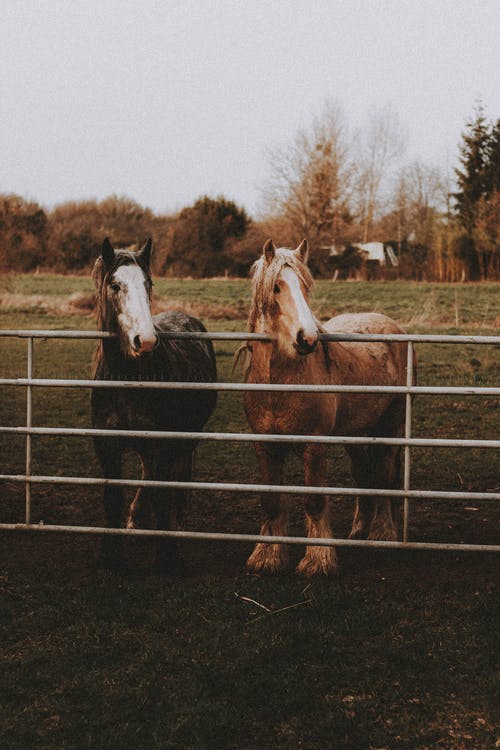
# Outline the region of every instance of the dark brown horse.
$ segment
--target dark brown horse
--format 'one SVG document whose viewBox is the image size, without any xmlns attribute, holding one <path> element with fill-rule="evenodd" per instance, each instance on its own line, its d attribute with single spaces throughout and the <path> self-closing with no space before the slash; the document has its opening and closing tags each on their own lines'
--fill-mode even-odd
<svg viewBox="0 0 500 750">
<path fill-rule="evenodd" d="M 271 239 L 264 246 L 263 254 L 253 267 L 253 291 L 249 322 L 249 331 L 269 334 L 273 342 L 252 342 L 247 381 L 253 383 L 393 385 L 405 385 L 407 343 L 351 342 L 319 343 L 319 332 L 334 333 L 399 334 L 404 332 L 392 319 L 380 314 L 343 314 L 321 325 L 310 310 L 308 296 L 313 280 L 307 265 L 308 248 L 306 240 L 295 250 L 275 247 Z M 402 436 L 404 431 L 405 400 L 402 394 L 303 393 L 247 392 L 245 396 L 246 413 L 253 432 L 274 434 Z M 359 486 L 367 488 L 397 488 L 400 484 L 400 447 L 391 445 L 364 446 L 346 445 L 351 461 L 353 475 Z M 382 496 L 358 498 L 350 537 L 389 540 L 398 538 L 391 500 Z M 284 444 L 258 443 L 256 449 L 263 481 L 268 484 L 282 484 L 283 464 L 289 449 Z M 264 515 L 261 535 L 287 535 L 287 509 L 283 497 L 264 492 L 261 499 Z M 307 532 L 311 539 L 332 537 L 326 496 L 308 495 L 305 501 Z M 334 548 L 310 545 L 298 566 L 298 573 L 308 576 L 331 573 L 337 568 Z M 278 544 L 257 544 L 247 563 L 252 571 L 277 572 L 286 565 L 286 548 Z M 306 444 L 302 447 L 306 485 L 325 486 L 325 444 Z"/>
<path fill-rule="evenodd" d="M 138 252 L 122 249 L 114 250 L 107 238 L 92 272 L 97 291 L 99 329 L 115 334 L 100 341 L 96 352 L 94 376 L 97 380 L 205 382 L 216 382 L 216 364 L 212 345 L 209 340 L 176 340 L 162 337 L 161 332 L 206 331 L 200 321 L 180 311 L 170 312 L 152 317 L 150 310 L 152 283 L 150 271 L 151 240 Z M 200 431 L 213 411 L 216 401 L 216 391 L 94 388 L 92 392 L 92 420 L 94 427 L 104 429 L 169 431 Z M 95 438 L 95 449 L 105 478 L 121 478 L 123 452 L 130 450 L 138 454 L 142 463 L 142 479 L 190 481 L 192 472 L 193 441 L 109 436 Z M 177 528 L 181 522 L 185 492 L 178 490 L 139 488 L 128 512 L 127 527 L 132 528 L 142 525 L 153 507 L 159 529 Z M 122 489 L 118 486 L 106 485 L 104 491 L 104 505 L 108 527 L 120 527 L 123 506 Z M 108 567 L 119 567 L 123 564 L 121 536 L 105 536 L 103 543 L 103 560 Z M 162 569 L 174 567 L 178 563 L 173 540 L 160 540 L 157 549 L 157 564 Z"/>
</svg>

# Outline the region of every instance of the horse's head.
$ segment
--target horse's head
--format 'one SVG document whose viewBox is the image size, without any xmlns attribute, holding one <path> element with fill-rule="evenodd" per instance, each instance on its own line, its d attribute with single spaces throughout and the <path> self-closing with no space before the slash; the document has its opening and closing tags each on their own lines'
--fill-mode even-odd
<svg viewBox="0 0 500 750">
<path fill-rule="evenodd" d="M 308 294 L 313 282 L 312 276 L 307 265 L 308 245 L 306 239 L 294 250 L 287 248 L 276 248 L 273 242 L 270 238 L 264 245 L 262 255 L 254 265 L 253 272 L 253 295 L 249 323 L 251 330 L 260 329 L 274 335 L 280 350 L 288 356 L 306 355 L 314 351 L 319 341 L 318 324 L 308 304 Z"/>
<path fill-rule="evenodd" d="M 98 318 L 101 329 L 117 334 L 122 351 L 126 356 L 135 358 L 153 350 L 159 341 L 151 315 L 150 304 L 152 283 L 150 272 L 150 262 L 152 243 L 150 238 L 139 252 L 123 249 L 115 250 L 107 237 L 103 243 L 101 253 L 94 267 L 93 276 L 98 292 Z"/>
</svg>

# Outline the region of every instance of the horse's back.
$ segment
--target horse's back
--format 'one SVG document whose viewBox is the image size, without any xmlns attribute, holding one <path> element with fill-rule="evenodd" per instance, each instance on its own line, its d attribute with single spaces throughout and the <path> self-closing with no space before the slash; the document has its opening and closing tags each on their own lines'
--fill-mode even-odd
<svg viewBox="0 0 500 750">
<path fill-rule="evenodd" d="M 172 310 L 153 315 L 153 320 L 156 328 L 161 331 L 165 332 L 180 331 L 206 332 L 206 328 L 200 320 L 181 310 Z"/>
<path fill-rule="evenodd" d="M 331 333 L 347 333 L 376 334 L 380 333 L 385 334 L 396 334 L 405 333 L 398 323 L 389 317 L 383 314 L 374 312 L 368 313 L 346 313 L 335 316 L 322 325 L 326 332 Z"/>
<path fill-rule="evenodd" d="M 406 379 L 407 343 L 390 341 L 370 341 L 356 342 L 344 341 L 330 344 L 333 359 L 339 368 L 342 381 L 346 383 L 351 382 L 395 385 L 404 383 Z M 351 333 L 362 334 L 404 334 L 405 330 L 394 320 L 382 313 L 364 313 L 342 314 L 332 318 L 323 325 L 324 332 L 347 334 Z"/>
<path fill-rule="evenodd" d="M 157 358 L 168 360 L 172 380 L 177 378 L 201 382 L 205 380 L 212 382 L 217 379 L 215 355 L 211 339 L 163 339 L 157 352 Z M 154 315 L 153 320 L 156 328 L 160 333 L 187 332 L 195 332 L 206 333 L 206 328 L 200 320 L 181 310 L 174 310 Z"/>
</svg>

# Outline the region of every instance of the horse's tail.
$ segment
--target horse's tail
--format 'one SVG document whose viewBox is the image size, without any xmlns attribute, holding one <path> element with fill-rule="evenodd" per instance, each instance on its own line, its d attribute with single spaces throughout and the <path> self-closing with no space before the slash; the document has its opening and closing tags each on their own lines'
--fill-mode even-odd
<svg viewBox="0 0 500 750">
<path fill-rule="evenodd" d="M 248 373 L 250 369 L 252 353 L 252 347 L 247 341 L 237 348 L 233 357 L 232 372 L 233 374 L 237 368 L 242 365 L 244 373 L 244 378 L 246 381 Z"/>
</svg>

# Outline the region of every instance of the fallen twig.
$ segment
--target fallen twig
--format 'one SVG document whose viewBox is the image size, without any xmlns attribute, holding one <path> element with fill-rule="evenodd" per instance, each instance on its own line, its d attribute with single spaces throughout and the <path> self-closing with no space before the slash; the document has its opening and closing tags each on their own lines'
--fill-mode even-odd
<svg viewBox="0 0 500 750">
<path fill-rule="evenodd" d="M 269 608 L 255 600 L 249 597 L 244 596 L 240 595 L 236 592 L 234 592 L 234 595 L 239 599 L 246 602 L 251 603 L 263 609 L 268 613 L 272 612 Z"/>
<path fill-rule="evenodd" d="M 252 623 L 271 615 L 275 615 L 279 613 L 299 607 L 303 605 L 312 603 L 312 599 L 308 599 L 303 601 L 274 610 L 268 610 L 266 614 L 260 616 L 255 618 L 251 621 Z"/>
</svg>

